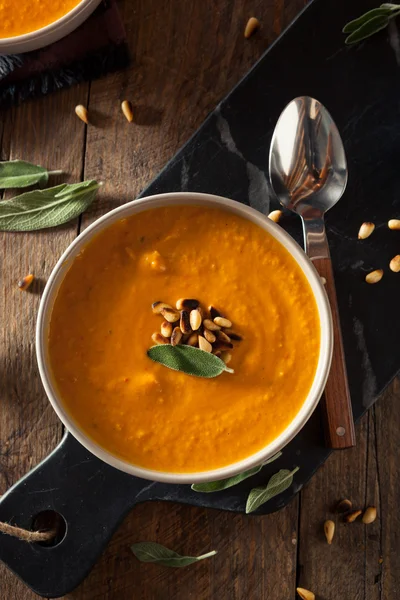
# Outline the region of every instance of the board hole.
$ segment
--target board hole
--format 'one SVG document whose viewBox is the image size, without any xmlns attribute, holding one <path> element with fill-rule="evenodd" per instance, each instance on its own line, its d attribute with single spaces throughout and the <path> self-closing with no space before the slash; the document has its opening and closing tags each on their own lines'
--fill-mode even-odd
<svg viewBox="0 0 400 600">
<path fill-rule="evenodd" d="M 59 545 L 65 538 L 67 530 L 67 524 L 65 518 L 58 512 L 51 510 L 41 511 L 33 520 L 32 530 L 36 531 L 41 530 L 55 530 L 56 534 L 55 537 L 48 541 L 41 542 L 37 542 L 38 545 L 46 547 L 54 547 Z"/>
</svg>

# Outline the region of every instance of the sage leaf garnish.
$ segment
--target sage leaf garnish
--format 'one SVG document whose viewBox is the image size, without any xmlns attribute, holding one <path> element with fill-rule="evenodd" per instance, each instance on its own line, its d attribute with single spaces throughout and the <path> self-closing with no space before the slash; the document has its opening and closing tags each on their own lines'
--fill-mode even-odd
<svg viewBox="0 0 400 600">
<path fill-rule="evenodd" d="M 63 171 L 49 171 L 45 168 L 22 160 L 14 160 L 12 161 L 8 161 L 0 162 L 0 189 L 19 188 L 27 187 L 37 183 L 43 186 L 47 184 L 49 175 L 61 174 Z"/>
<path fill-rule="evenodd" d="M 149 358 L 173 370 L 181 371 L 189 375 L 206 378 L 213 378 L 218 376 L 223 372 L 233 373 L 234 371 L 226 366 L 224 362 L 216 356 L 210 353 L 195 347 L 184 345 L 173 346 L 170 344 L 152 346 L 147 352 Z"/>
<path fill-rule="evenodd" d="M 51 188 L 26 192 L 11 199 L 0 203 L 0 230 L 7 231 L 31 231 L 56 226 L 65 223 L 81 214 L 93 201 L 100 184 L 93 180 L 89 180 L 75 184 L 62 184 Z"/>
<path fill-rule="evenodd" d="M 282 454 L 282 452 L 278 452 L 264 463 L 263 464 L 243 472 L 235 476 L 218 481 L 196 484 L 192 484 L 191 488 L 193 491 L 207 493 L 215 492 L 223 490 L 234 486 L 261 471 L 264 466 L 278 459 Z"/>
<path fill-rule="evenodd" d="M 347 45 L 355 44 L 373 35 L 379 31 L 387 27 L 390 20 L 400 15 L 400 5 L 396 4 L 384 3 L 378 8 L 368 11 L 356 19 L 346 24 L 343 29 L 343 33 L 349 34 L 345 41 Z"/>
<path fill-rule="evenodd" d="M 149 562 L 168 567 L 184 567 L 215 555 L 217 553 L 215 550 L 199 556 L 197 557 L 183 556 L 155 542 L 140 542 L 132 545 L 131 549 L 136 558 L 142 562 Z"/>
<path fill-rule="evenodd" d="M 279 494 L 283 492 L 290 487 L 293 481 L 293 475 L 300 469 L 297 467 L 291 471 L 284 469 L 273 475 L 268 482 L 266 486 L 257 487 L 252 489 L 248 497 L 246 505 L 246 515 L 254 511 L 260 506 Z"/>
</svg>

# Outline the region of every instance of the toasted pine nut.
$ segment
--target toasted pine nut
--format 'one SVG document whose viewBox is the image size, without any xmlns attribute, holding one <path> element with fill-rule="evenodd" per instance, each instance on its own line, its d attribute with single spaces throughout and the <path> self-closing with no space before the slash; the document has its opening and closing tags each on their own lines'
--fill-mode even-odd
<svg viewBox="0 0 400 600">
<path fill-rule="evenodd" d="M 189 312 L 185 310 L 181 310 L 180 313 L 180 326 L 182 333 L 186 334 L 187 333 L 191 333 L 192 331 L 190 323 L 190 317 Z"/>
<path fill-rule="evenodd" d="M 125 100 L 121 103 L 121 107 L 122 111 L 128 122 L 132 122 L 133 120 L 133 112 L 131 103 L 127 100 Z"/>
<path fill-rule="evenodd" d="M 278 223 L 280 220 L 283 214 L 284 213 L 280 210 L 274 210 L 268 214 L 268 218 L 276 223 Z"/>
<path fill-rule="evenodd" d="M 173 323 L 179 320 L 179 314 L 175 309 L 171 308 L 162 308 L 160 312 L 161 314 L 168 322 Z"/>
<path fill-rule="evenodd" d="M 382 269 L 378 269 L 371 272 L 366 275 L 365 280 L 367 283 L 372 284 L 378 283 L 382 278 L 383 276 L 383 271 Z"/>
<path fill-rule="evenodd" d="M 366 509 L 362 518 L 362 522 L 365 524 L 370 524 L 375 521 L 377 514 L 377 510 L 375 506 L 371 506 Z"/>
<path fill-rule="evenodd" d="M 191 299 L 181 298 L 183 299 L 179 299 L 176 303 L 176 307 L 179 311 L 184 310 L 190 311 L 199 307 L 200 303 L 197 299 Z"/>
<path fill-rule="evenodd" d="M 190 311 L 190 325 L 193 331 L 194 331 L 198 330 L 202 322 L 202 318 L 201 311 L 197 308 Z"/>
<path fill-rule="evenodd" d="M 168 339 L 161 335 L 160 333 L 156 332 L 154 333 L 153 333 L 151 337 L 154 343 L 158 345 L 167 344 L 169 344 L 170 343 Z"/>
<path fill-rule="evenodd" d="M 361 226 L 359 230 L 358 237 L 358 239 L 365 239 L 369 237 L 373 232 L 375 228 L 375 227 L 374 223 L 370 222 L 364 222 Z"/>
<path fill-rule="evenodd" d="M 32 283 L 34 279 L 34 275 L 33 274 L 29 274 L 26 276 L 18 282 L 18 286 L 21 291 L 25 291 L 29 288 Z"/>
<path fill-rule="evenodd" d="M 200 349 L 211 353 L 212 351 L 212 346 L 203 336 L 199 335 L 198 338 L 199 347 Z"/>
<path fill-rule="evenodd" d="M 182 338 L 182 334 L 183 335 L 181 330 L 180 327 L 176 326 L 173 330 L 171 338 L 171 344 L 174 346 L 178 345 L 180 342 Z"/>
<path fill-rule="evenodd" d="M 334 536 L 335 530 L 335 523 L 331 520 L 327 520 L 324 524 L 324 531 L 326 538 L 328 544 L 330 545 L 332 542 Z"/>
<path fill-rule="evenodd" d="M 220 326 L 211 320 L 207 319 L 206 318 L 203 322 L 204 326 L 209 330 L 212 331 L 216 331 L 220 330 Z"/>
<path fill-rule="evenodd" d="M 207 341 L 211 343 L 211 344 L 215 342 L 216 341 L 216 337 L 213 332 L 209 330 L 206 328 L 204 328 L 204 332 L 203 334 Z"/>
<path fill-rule="evenodd" d="M 399 272 L 400 270 L 400 255 L 396 255 L 396 256 L 392 258 L 389 265 L 391 270 L 394 272 Z"/>
<path fill-rule="evenodd" d="M 398 219 L 392 219 L 388 221 L 388 227 L 392 230 L 400 230 L 400 220 Z"/>
<path fill-rule="evenodd" d="M 232 341 L 231 340 L 230 337 L 223 332 L 224 331 L 219 331 L 217 334 L 217 336 L 218 340 L 224 342 L 228 343 Z"/>
<path fill-rule="evenodd" d="M 211 320 L 215 319 L 215 317 L 221 316 L 221 314 L 214 306 L 210 305 L 208 308 L 210 314 Z"/>
<path fill-rule="evenodd" d="M 189 337 L 186 343 L 190 346 L 197 346 L 198 344 L 198 333 L 194 332 Z"/>
<path fill-rule="evenodd" d="M 152 310 L 154 314 L 160 314 L 163 309 L 165 308 L 172 309 L 172 308 L 173 307 L 168 304 L 159 301 L 152 303 Z"/>
<path fill-rule="evenodd" d="M 231 361 L 232 357 L 232 355 L 227 351 L 222 351 L 220 356 L 221 360 L 223 360 L 224 363 L 227 364 Z"/>
<path fill-rule="evenodd" d="M 244 37 L 247 39 L 251 37 L 256 30 L 260 28 L 260 23 L 258 19 L 254 17 L 251 17 L 248 21 L 246 25 L 244 33 Z"/>
<path fill-rule="evenodd" d="M 167 321 L 163 321 L 163 322 L 161 325 L 161 333 L 164 337 L 168 338 L 171 337 L 173 329 L 172 325 L 171 323 Z"/>
<path fill-rule="evenodd" d="M 220 327 L 228 328 L 232 327 L 232 322 L 227 319 L 223 317 L 217 317 L 215 318 L 214 319 L 214 323 Z"/>
<path fill-rule="evenodd" d="M 81 104 L 80 104 L 75 107 L 75 112 L 79 119 L 80 118 L 84 123 L 88 124 L 89 123 L 88 116 L 88 111 L 86 107 Z"/>
<path fill-rule="evenodd" d="M 243 337 L 238 334 L 234 332 L 230 332 L 229 330 L 229 336 L 231 340 L 238 341 L 242 341 Z"/>
</svg>

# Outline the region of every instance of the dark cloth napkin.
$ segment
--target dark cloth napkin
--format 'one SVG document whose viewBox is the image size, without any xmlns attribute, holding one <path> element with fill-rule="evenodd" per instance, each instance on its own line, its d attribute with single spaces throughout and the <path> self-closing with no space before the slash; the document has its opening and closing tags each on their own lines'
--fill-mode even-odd
<svg viewBox="0 0 400 600">
<path fill-rule="evenodd" d="M 129 55 L 123 23 L 115 0 L 105 0 L 80 27 L 64 38 L 42 49 L 22 54 L 5 56 L 0 57 L 0 107 L 4 108 L 21 102 L 27 99 L 50 93 L 73 85 L 80 82 L 97 78 L 107 73 L 123 68 L 129 64 Z"/>
</svg>

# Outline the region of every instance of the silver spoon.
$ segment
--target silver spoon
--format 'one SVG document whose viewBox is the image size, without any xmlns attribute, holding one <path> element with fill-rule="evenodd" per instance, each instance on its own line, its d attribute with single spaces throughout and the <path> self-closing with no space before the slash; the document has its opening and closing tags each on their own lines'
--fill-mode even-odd
<svg viewBox="0 0 400 600">
<path fill-rule="evenodd" d="M 347 167 L 345 153 L 340 135 L 334 122 L 327 110 L 320 102 L 310 97 L 304 96 L 295 99 L 286 106 L 277 123 L 272 139 L 269 158 L 270 180 L 274 191 L 282 205 L 300 215 L 303 225 L 305 250 L 320 275 L 326 282 L 326 289 L 332 312 L 334 341 L 332 364 L 325 390 L 325 417 L 327 442 L 331 448 L 347 448 L 355 445 L 354 423 L 346 369 L 334 279 L 328 243 L 324 225 L 324 213 L 337 203 L 344 191 L 347 183 Z"/>
</svg>

